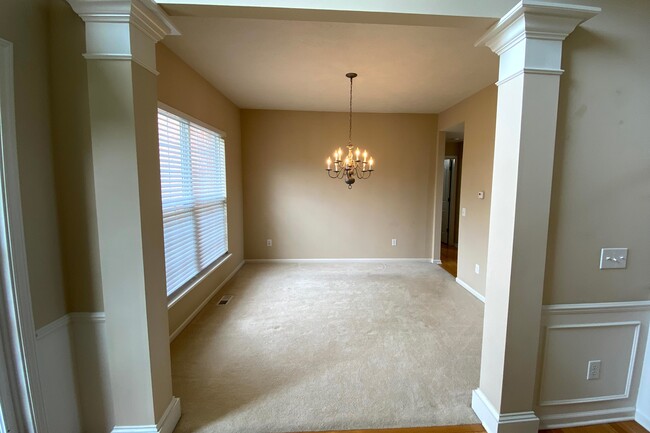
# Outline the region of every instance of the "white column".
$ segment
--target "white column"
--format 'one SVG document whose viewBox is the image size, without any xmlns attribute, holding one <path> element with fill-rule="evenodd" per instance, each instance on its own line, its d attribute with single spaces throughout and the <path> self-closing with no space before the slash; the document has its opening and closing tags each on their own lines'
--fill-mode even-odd
<svg viewBox="0 0 650 433">
<path fill-rule="evenodd" d="M 548 229 L 560 76 L 563 72 L 561 68 L 562 42 L 579 24 L 597 14 L 598 8 L 525 0 L 518 4 L 485 34 L 477 44 L 486 45 L 500 57 L 494 163 L 486 284 L 486 298 L 480 381 L 480 387 L 473 392 L 472 406 L 489 433 L 537 433 L 539 421 L 533 410 Z"/>
<path fill-rule="evenodd" d="M 114 432 L 147 431 L 172 431 L 180 416 L 180 401 L 172 396 L 160 183 L 157 126 L 157 102 L 155 44 L 166 35 L 178 33 L 163 11 L 152 0 L 68 0 L 72 7 L 86 23 L 86 52 L 84 56 L 87 60 L 93 161 L 103 297 L 106 319 L 108 359 L 115 427 Z"/>
</svg>

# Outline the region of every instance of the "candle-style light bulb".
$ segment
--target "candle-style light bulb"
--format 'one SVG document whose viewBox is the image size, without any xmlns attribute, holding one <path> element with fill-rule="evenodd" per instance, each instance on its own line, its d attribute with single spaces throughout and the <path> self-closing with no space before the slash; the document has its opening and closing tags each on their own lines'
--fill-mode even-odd
<svg viewBox="0 0 650 433">
<path fill-rule="evenodd" d="M 369 169 L 372 170 L 372 167 L 374 163 L 374 159 L 371 157 L 370 156 L 369 163 Z"/>
<path fill-rule="evenodd" d="M 329 171 L 331 168 L 331 158 L 328 157 L 327 162 L 327 170 Z"/>
<path fill-rule="evenodd" d="M 355 152 L 357 162 L 358 161 L 359 161 L 360 152 L 360 148 L 359 150 L 358 146 Z"/>
<path fill-rule="evenodd" d="M 363 153 L 364 162 L 366 162 L 368 154 L 366 150 L 364 150 Z"/>
</svg>

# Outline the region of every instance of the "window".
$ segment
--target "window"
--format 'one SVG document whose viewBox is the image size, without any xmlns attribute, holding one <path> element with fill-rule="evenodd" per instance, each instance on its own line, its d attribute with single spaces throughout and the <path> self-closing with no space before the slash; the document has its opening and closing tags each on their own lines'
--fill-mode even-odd
<svg viewBox="0 0 650 433">
<path fill-rule="evenodd" d="M 158 115 L 160 164 L 167 291 L 168 297 L 188 286 L 227 254 L 227 214 L 225 156 L 225 143 L 221 134 L 178 115 L 159 108 Z"/>
</svg>

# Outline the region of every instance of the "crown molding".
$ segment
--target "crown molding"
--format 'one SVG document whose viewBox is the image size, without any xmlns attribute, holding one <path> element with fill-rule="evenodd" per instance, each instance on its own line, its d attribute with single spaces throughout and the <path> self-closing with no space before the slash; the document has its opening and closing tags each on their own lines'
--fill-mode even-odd
<svg viewBox="0 0 650 433">
<path fill-rule="evenodd" d="M 75 12 L 87 23 L 128 23 L 132 24 L 156 42 L 169 35 L 180 35 L 179 31 L 175 26 L 168 15 L 152 0 L 67 0 Z"/>
<path fill-rule="evenodd" d="M 494 25 L 476 42 L 475 46 L 486 46 L 499 55 L 524 39 L 532 39 L 556 41 L 562 41 L 580 24 L 597 15 L 602 10 L 598 7 L 554 3 L 536 0 L 522 0 L 516 5 Z"/>
<path fill-rule="evenodd" d="M 168 35 L 179 35 L 180 33 L 166 13 L 152 0 L 67 0 L 74 10 L 85 22 L 86 40 L 86 51 L 83 56 L 88 60 L 130 60 L 156 75 L 155 44 Z"/>
</svg>

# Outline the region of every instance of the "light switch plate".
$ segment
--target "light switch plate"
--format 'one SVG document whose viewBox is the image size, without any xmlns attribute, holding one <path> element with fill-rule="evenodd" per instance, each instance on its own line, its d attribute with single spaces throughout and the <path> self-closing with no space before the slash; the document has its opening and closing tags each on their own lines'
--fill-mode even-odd
<svg viewBox="0 0 650 433">
<path fill-rule="evenodd" d="M 627 267 L 627 263 L 628 249 L 626 248 L 601 248 L 600 269 L 624 269 Z"/>
</svg>

